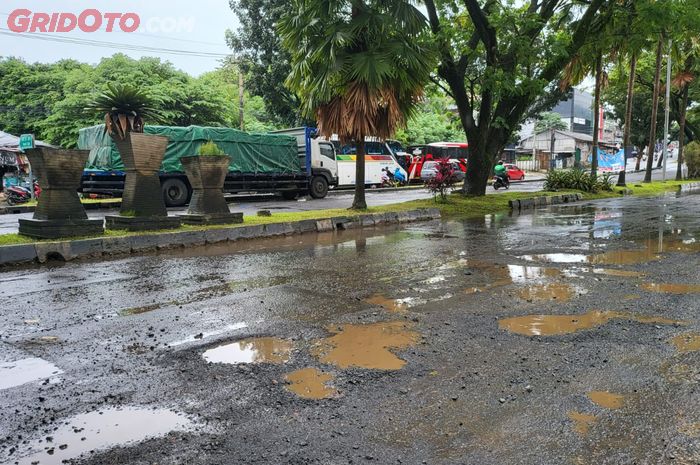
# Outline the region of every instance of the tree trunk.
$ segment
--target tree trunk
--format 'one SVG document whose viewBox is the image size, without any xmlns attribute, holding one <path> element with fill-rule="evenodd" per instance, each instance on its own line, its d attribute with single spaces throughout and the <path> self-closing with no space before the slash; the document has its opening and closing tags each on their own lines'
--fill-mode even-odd
<svg viewBox="0 0 700 465">
<path fill-rule="evenodd" d="M 488 180 L 493 170 L 493 155 L 489 154 L 485 145 L 472 145 L 470 142 L 466 174 L 464 184 L 462 188 L 462 194 L 469 196 L 482 196 L 486 194 L 486 189 L 488 184 Z"/>
<path fill-rule="evenodd" d="M 356 142 L 356 156 L 355 191 L 353 203 L 350 209 L 355 210 L 367 210 L 367 205 L 365 197 L 365 143 L 364 138 L 361 140 Z"/>
<path fill-rule="evenodd" d="M 650 138 L 647 153 L 647 157 L 646 172 L 644 180 L 645 183 L 650 183 L 652 180 L 652 174 L 654 150 L 656 144 L 657 118 L 660 89 L 660 76 L 662 60 L 663 44 L 663 39 L 661 36 L 658 41 L 656 55 L 656 63 L 654 83 L 654 87 L 650 128 Z"/>
<path fill-rule="evenodd" d="M 596 58 L 594 102 L 594 121 L 592 151 L 591 176 L 596 177 L 598 169 L 598 150 L 599 142 L 600 120 L 600 107 L 602 76 L 602 52 L 599 52 Z"/>
<path fill-rule="evenodd" d="M 683 89 L 682 100 L 680 111 L 680 119 L 679 124 L 680 128 L 678 154 L 677 163 L 676 180 L 680 182 L 683 178 L 682 168 L 683 160 L 683 152 L 685 140 L 686 112 L 688 104 L 689 92 L 689 85 L 685 84 Z"/>
<path fill-rule="evenodd" d="M 617 185 L 622 187 L 626 186 L 626 167 L 628 156 L 631 151 L 630 140 L 632 120 L 632 111 L 634 96 L 634 85 L 636 76 L 637 54 L 634 51 L 630 59 L 630 73 L 627 92 L 626 103 L 626 108 L 624 128 L 623 145 L 624 157 L 623 168 L 619 175 Z"/>
</svg>

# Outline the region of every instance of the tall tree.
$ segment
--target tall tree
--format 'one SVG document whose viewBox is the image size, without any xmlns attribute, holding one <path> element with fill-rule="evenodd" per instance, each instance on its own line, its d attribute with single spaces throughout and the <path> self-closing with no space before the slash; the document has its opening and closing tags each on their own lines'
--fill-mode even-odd
<svg viewBox="0 0 700 465">
<path fill-rule="evenodd" d="M 647 148 L 647 162 L 644 182 L 649 183 L 652 181 L 652 175 L 653 161 L 657 137 L 656 139 L 657 130 L 656 126 L 661 82 L 660 81 L 660 77 L 662 62 L 664 37 L 660 35 L 657 42 L 656 53 L 654 83 L 654 88 L 652 97 L 651 120 L 651 124 L 649 140 L 649 144 Z"/>
<path fill-rule="evenodd" d="M 398 128 L 404 125 L 417 106 L 430 73 L 434 68 L 433 52 L 424 44 L 423 33 L 426 27 L 425 17 L 407 0 L 293 0 L 294 12 L 283 17 L 279 25 L 284 44 L 291 55 L 292 70 L 286 82 L 301 98 L 304 115 L 317 120 L 319 132 L 326 137 L 336 133 L 342 142 L 353 142 L 356 147 L 356 185 L 352 209 L 366 209 L 365 190 L 365 139 L 370 136 L 386 139 L 392 136 Z"/>
<path fill-rule="evenodd" d="M 226 39 L 249 78 L 246 85 L 253 95 L 262 97 L 267 107 L 277 120 L 278 124 L 285 126 L 297 125 L 300 121 L 300 103 L 295 94 L 287 89 L 283 83 L 291 71 L 290 55 L 282 46 L 276 26 L 283 15 L 291 12 L 294 4 L 287 0 L 229 0 L 230 6 L 239 19 L 240 25 L 236 31 L 227 30 Z"/>
<path fill-rule="evenodd" d="M 534 0 L 522 2 L 510 2 L 467 0 L 461 3 L 438 0 L 424 0 L 433 36 L 441 56 L 437 74 L 454 99 L 470 146 L 469 165 L 463 190 L 467 195 L 483 195 L 495 160 L 538 98 L 560 78 L 562 70 L 585 43 L 597 35 L 596 22 L 602 9 L 610 8 L 615 4 L 615 0 L 592 0 L 588 2 L 574 2 L 558 0 Z"/>
</svg>

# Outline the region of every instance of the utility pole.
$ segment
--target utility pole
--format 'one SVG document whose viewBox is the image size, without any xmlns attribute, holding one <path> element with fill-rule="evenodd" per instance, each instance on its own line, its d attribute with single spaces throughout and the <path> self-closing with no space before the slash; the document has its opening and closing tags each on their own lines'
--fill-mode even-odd
<svg viewBox="0 0 700 465">
<path fill-rule="evenodd" d="M 239 114 L 240 130 L 243 131 L 245 130 L 244 117 L 244 83 L 243 72 L 239 62 L 238 70 L 239 78 L 238 86 L 239 84 Z"/>
<path fill-rule="evenodd" d="M 662 152 L 663 160 L 663 168 L 662 166 L 663 173 L 662 177 L 663 181 L 666 181 L 666 175 L 668 152 L 669 126 L 670 114 L 670 97 L 671 83 L 672 61 L 671 54 L 672 44 L 672 40 L 669 39 L 667 63 L 666 95 L 665 102 L 665 125 L 664 130 L 663 153 Z"/>
</svg>

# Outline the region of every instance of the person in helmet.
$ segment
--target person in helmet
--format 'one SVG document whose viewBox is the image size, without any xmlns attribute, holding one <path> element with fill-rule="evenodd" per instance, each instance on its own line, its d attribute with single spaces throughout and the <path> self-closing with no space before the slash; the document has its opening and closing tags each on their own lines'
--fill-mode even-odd
<svg viewBox="0 0 700 465">
<path fill-rule="evenodd" d="M 499 178 L 503 181 L 504 185 L 509 185 L 509 179 L 507 174 L 507 170 L 504 164 L 503 160 L 499 160 L 494 169 L 495 176 Z"/>
</svg>

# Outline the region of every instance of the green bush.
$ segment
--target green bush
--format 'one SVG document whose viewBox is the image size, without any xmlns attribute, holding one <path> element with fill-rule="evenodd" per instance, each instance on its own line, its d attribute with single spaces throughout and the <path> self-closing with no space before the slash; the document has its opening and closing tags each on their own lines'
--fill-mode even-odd
<svg viewBox="0 0 700 465">
<path fill-rule="evenodd" d="M 199 156 L 220 156 L 224 155 L 224 152 L 217 144 L 210 140 L 201 146 L 199 150 Z"/>
<path fill-rule="evenodd" d="M 544 189 L 550 191 L 556 191 L 562 189 L 571 189 L 594 193 L 600 191 L 613 191 L 613 174 L 607 173 L 597 177 L 593 177 L 590 173 L 581 169 L 573 169 L 571 170 L 552 170 L 548 172 L 544 184 Z"/>
<path fill-rule="evenodd" d="M 688 178 L 694 179 L 696 178 L 700 178 L 700 144 L 698 141 L 694 141 L 684 147 L 683 156 L 688 169 Z"/>
</svg>

